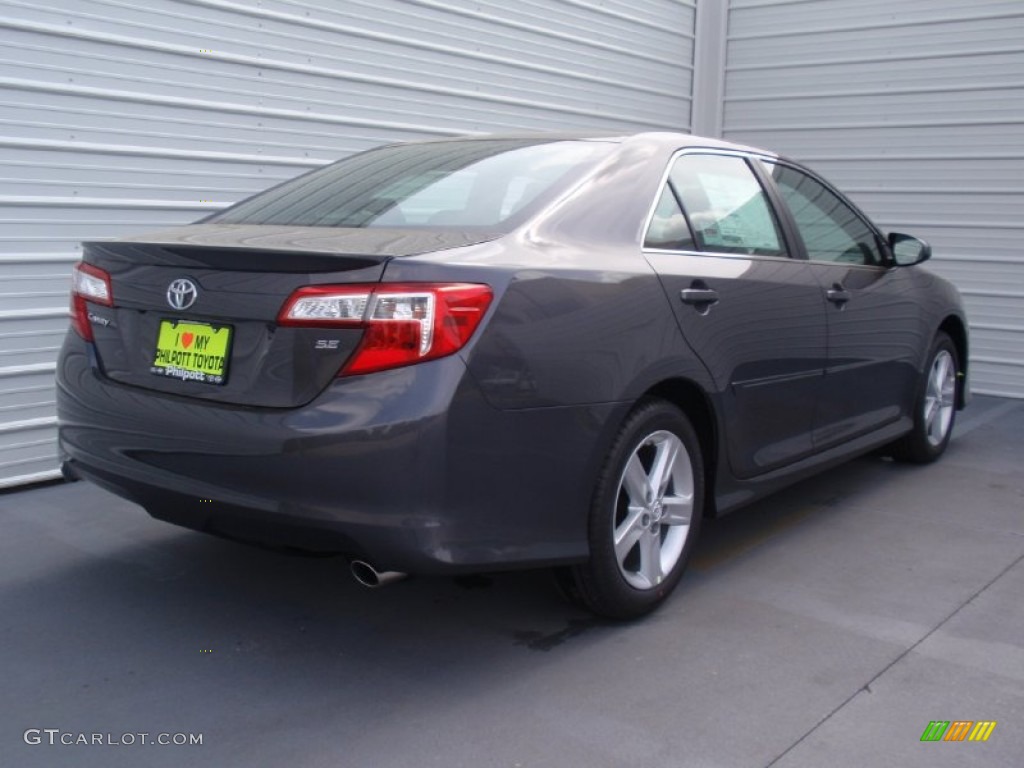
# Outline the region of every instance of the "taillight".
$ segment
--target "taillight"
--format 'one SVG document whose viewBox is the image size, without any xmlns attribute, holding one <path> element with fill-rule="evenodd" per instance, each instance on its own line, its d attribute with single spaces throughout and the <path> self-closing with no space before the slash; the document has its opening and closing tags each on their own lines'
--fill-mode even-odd
<svg viewBox="0 0 1024 768">
<path fill-rule="evenodd" d="M 278 324 L 288 326 L 331 327 L 362 327 L 365 332 L 360 344 L 342 368 L 338 375 L 355 375 L 408 365 L 449 355 L 461 349 L 470 339 L 487 309 L 493 296 L 490 286 L 479 284 L 387 283 L 369 285 L 314 286 L 300 288 L 289 297 L 278 316 Z"/>
<path fill-rule="evenodd" d="M 109 273 L 99 268 L 79 261 L 73 268 L 72 276 L 70 316 L 72 328 L 86 341 L 93 341 L 92 327 L 88 317 L 87 301 L 108 306 L 113 306 Z"/>
</svg>

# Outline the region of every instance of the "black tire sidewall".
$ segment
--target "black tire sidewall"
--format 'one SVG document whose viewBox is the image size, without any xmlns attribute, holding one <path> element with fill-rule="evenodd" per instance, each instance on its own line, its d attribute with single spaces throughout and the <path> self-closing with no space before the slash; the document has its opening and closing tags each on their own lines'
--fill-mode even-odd
<svg viewBox="0 0 1024 768">
<path fill-rule="evenodd" d="M 665 400 L 650 400 L 639 405 L 627 418 L 611 449 L 596 484 L 588 522 L 590 551 L 590 561 L 576 569 L 576 580 L 582 600 L 591 610 L 611 618 L 633 618 L 646 614 L 658 606 L 674 589 L 682 576 L 697 538 L 704 507 L 705 489 L 703 458 L 697 434 L 683 412 Z M 694 475 L 694 506 L 688 535 L 677 563 L 660 584 L 651 589 L 639 589 L 629 584 L 622 575 L 615 554 L 613 536 L 614 512 L 621 476 L 627 461 L 642 439 L 659 430 L 670 431 L 678 437 L 689 455 Z"/>
</svg>

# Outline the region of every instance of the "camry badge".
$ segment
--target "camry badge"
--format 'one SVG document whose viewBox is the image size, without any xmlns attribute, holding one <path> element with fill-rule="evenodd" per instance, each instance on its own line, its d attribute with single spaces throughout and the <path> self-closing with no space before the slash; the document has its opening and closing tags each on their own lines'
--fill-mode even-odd
<svg viewBox="0 0 1024 768">
<path fill-rule="evenodd" d="M 196 301 L 198 294 L 198 290 L 196 286 L 191 280 L 180 278 L 171 282 L 168 288 L 166 296 L 169 305 L 176 310 L 185 310 L 192 306 Z"/>
</svg>

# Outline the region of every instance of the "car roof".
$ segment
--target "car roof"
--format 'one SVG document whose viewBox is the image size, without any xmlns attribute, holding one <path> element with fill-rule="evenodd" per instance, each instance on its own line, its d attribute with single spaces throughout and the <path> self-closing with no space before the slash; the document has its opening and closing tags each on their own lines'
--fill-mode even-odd
<svg viewBox="0 0 1024 768">
<path fill-rule="evenodd" d="M 748 145 L 681 132 L 658 131 L 627 133 L 608 131 L 578 131 L 538 132 L 523 131 L 506 133 L 460 135 L 441 138 L 436 138 L 395 143 L 439 143 L 469 141 L 507 140 L 538 141 L 596 141 L 635 145 L 647 143 L 653 147 L 674 149 L 695 148 L 709 148 L 748 152 L 775 157 L 779 157 L 777 153 Z"/>
</svg>

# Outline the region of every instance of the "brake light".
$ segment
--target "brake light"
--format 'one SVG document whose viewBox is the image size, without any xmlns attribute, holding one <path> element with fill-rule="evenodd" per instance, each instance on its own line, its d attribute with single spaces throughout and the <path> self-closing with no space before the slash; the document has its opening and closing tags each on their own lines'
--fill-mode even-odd
<svg viewBox="0 0 1024 768">
<path fill-rule="evenodd" d="M 113 306 L 109 273 L 85 262 L 79 262 L 73 267 L 72 274 L 70 316 L 72 328 L 86 341 L 93 341 L 93 334 L 88 315 L 87 301 L 109 306 Z"/>
<path fill-rule="evenodd" d="M 461 349 L 473 335 L 493 297 L 490 287 L 482 284 L 387 283 L 367 285 L 313 286 L 298 289 L 289 297 L 278 316 L 278 324 L 286 326 L 328 327 L 362 327 L 365 332 L 360 344 L 339 372 L 342 376 L 368 373 L 412 364 L 449 355 Z"/>
</svg>

